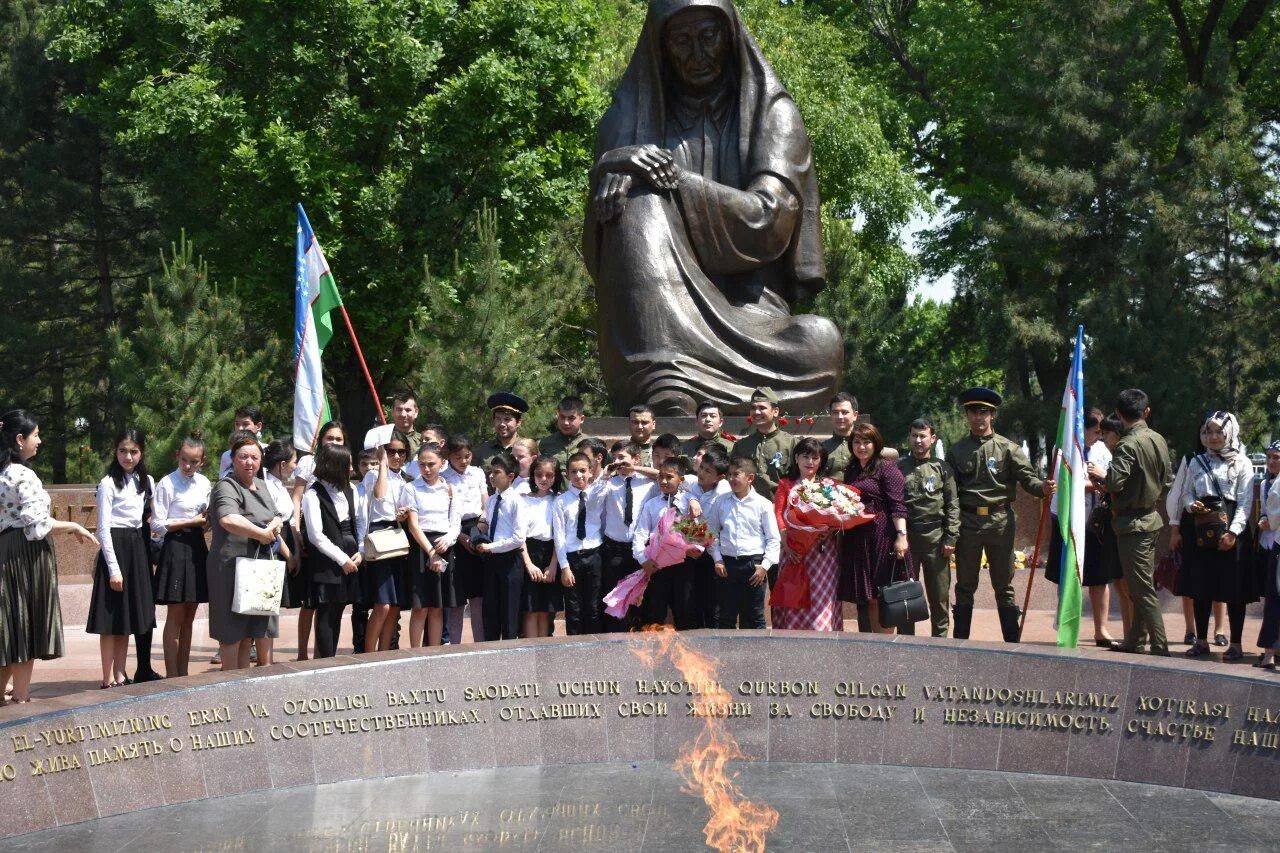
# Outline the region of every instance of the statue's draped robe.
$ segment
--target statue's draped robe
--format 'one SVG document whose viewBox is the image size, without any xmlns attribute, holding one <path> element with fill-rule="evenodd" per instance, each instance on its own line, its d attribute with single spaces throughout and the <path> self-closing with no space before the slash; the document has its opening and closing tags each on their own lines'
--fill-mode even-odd
<svg viewBox="0 0 1280 853">
<path fill-rule="evenodd" d="M 597 284 L 601 359 L 614 404 L 710 399 L 733 411 L 743 411 L 754 386 L 771 385 L 790 412 L 823 410 L 838 380 L 843 356 L 840 333 L 830 321 L 813 315 L 790 316 L 790 304 L 824 286 L 818 197 L 808 138 L 796 107 L 727 0 L 653 0 L 633 57 L 598 132 L 597 158 L 616 148 L 650 143 L 669 150 L 687 173 L 675 192 L 656 191 L 637 175 L 621 216 L 601 224 L 589 209 L 583 235 L 587 266 Z M 723 87 L 707 99 L 681 96 L 662 69 L 661 39 L 664 25 L 676 12 L 695 7 L 714 9 L 725 17 L 731 38 Z M 598 169 L 592 173 L 592 197 L 603 175 Z"/>
</svg>

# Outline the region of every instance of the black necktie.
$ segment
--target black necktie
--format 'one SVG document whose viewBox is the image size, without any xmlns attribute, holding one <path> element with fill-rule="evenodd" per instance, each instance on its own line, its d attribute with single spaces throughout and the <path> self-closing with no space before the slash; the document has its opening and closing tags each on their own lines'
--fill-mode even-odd
<svg viewBox="0 0 1280 853">
<path fill-rule="evenodd" d="M 633 522 L 633 499 L 632 476 L 625 478 L 625 498 L 624 521 L 629 528 Z"/>
<path fill-rule="evenodd" d="M 491 539 L 496 537 L 499 513 L 502 502 L 502 496 L 499 492 L 495 497 L 494 506 L 489 526 L 489 535 Z"/>
<path fill-rule="evenodd" d="M 669 508 L 673 506 L 675 494 L 667 495 L 667 503 Z"/>
<path fill-rule="evenodd" d="M 577 537 L 580 542 L 585 540 L 587 536 L 587 512 L 585 492 L 580 492 L 578 500 L 578 508 L 576 532 Z"/>
</svg>

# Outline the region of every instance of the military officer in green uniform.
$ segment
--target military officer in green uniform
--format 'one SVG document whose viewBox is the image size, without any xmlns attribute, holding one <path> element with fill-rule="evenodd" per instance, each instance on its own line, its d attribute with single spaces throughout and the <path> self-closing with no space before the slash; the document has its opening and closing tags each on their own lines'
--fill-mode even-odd
<svg viewBox="0 0 1280 853">
<path fill-rule="evenodd" d="M 538 441 L 540 455 L 555 457 L 563 471 L 566 467 L 568 457 L 579 450 L 580 446 L 588 437 L 581 429 L 585 420 L 585 406 L 580 397 L 566 396 L 558 403 L 556 413 L 556 431 Z"/>
<path fill-rule="evenodd" d="M 790 466 L 792 449 L 797 439 L 780 428 L 777 422 L 780 415 L 779 398 L 771 388 L 759 387 L 752 392 L 749 404 L 750 418 L 755 431 L 735 442 L 731 456 L 753 457 L 758 468 L 754 483 L 755 489 L 769 500 L 773 499 L 781 476 Z"/>
<path fill-rule="evenodd" d="M 652 467 L 653 436 L 656 430 L 656 417 L 652 408 L 646 404 L 638 404 L 631 407 L 628 412 L 628 426 L 630 439 L 640 450 L 638 461 L 641 467 Z"/>
<path fill-rule="evenodd" d="M 679 454 L 692 461 L 706 444 L 719 444 L 728 454 L 733 450 L 734 442 L 723 435 L 723 413 L 719 405 L 712 401 L 703 401 L 698 406 L 696 416 L 698 431 L 694 436 L 681 443 Z"/>
<path fill-rule="evenodd" d="M 829 401 L 828 411 L 831 423 L 832 435 L 822 443 L 827 452 L 827 461 L 821 475 L 842 482 L 851 457 L 849 446 L 849 437 L 859 417 L 858 403 L 855 397 L 847 392 L 839 392 Z"/>
<path fill-rule="evenodd" d="M 910 454 L 897 462 L 905 478 L 905 499 L 907 506 L 908 547 L 917 568 L 916 575 L 924 585 L 929 606 L 932 636 L 946 637 L 950 624 L 949 612 L 951 579 L 950 562 L 960 532 L 960 512 L 954 475 L 948 463 L 932 454 L 937 438 L 935 426 L 930 420 L 922 418 L 911 422 L 909 429 Z"/>
<path fill-rule="evenodd" d="M 415 460 L 421 441 L 420 435 L 416 429 L 415 424 L 419 411 L 416 401 L 416 394 L 411 390 L 406 389 L 399 392 L 393 397 L 392 416 L 394 427 L 393 433 L 407 444 L 408 460 Z"/>
<path fill-rule="evenodd" d="M 474 448 L 472 465 L 477 466 L 487 471 L 491 460 L 504 451 L 510 452 L 513 444 L 520 438 L 519 431 L 522 419 L 530 406 L 525 400 L 514 393 L 504 391 L 491 394 L 487 401 L 487 406 L 491 411 L 494 437 Z"/>
<path fill-rule="evenodd" d="M 1124 641 L 1113 645 L 1116 651 L 1135 653 L 1141 651 L 1139 640 L 1145 632 L 1150 642 L 1152 655 L 1169 656 L 1163 618 L 1153 580 L 1156 557 L 1156 540 L 1164 523 L 1155 507 L 1172 480 L 1169 452 L 1165 439 L 1145 423 L 1150 411 L 1148 395 L 1138 389 L 1127 389 L 1119 395 L 1115 410 L 1124 427 L 1106 474 L 1105 489 L 1110 494 L 1114 528 L 1122 571 L 1133 603 L 1134 615 Z"/>
<path fill-rule="evenodd" d="M 1006 643 L 1020 640 L 1020 609 L 1016 603 L 1013 585 L 1013 555 L 1015 528 L 1014 501 L 1017 483 L 1036 497 L 1046 497 L 1054 493 L 1055 483 L 1036 476 L 1025 453 L 1011 440 L 994 432 L 993 422 L 1002 400 L 999 394 L 987 388 L 969 388 L 959 397 L 971 432 L 948 448 L 946 459 L 955 476 L 960 514 L 960 529 L 955 553 L 957 573 L 952 636 L 963 639 L 969 638 L 974 598 L 978 583 L 982 556 L 986 554 L 1003 636 Z"/>
</svg>

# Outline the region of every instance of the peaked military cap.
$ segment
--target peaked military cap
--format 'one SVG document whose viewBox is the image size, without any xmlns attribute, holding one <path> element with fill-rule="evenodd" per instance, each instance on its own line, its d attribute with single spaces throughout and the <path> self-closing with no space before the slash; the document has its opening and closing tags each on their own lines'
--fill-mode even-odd
<svg viewBox="0 0 1280 853">
<path fill-rule="evenodd" d="M 529 409 L 529 404 L 522 398 L 512 392 L 502 391 L 490 395 L 487 401 L 487 407 L 494 411 L 510 411 L 522 417 Z"/>
<path fill-rule="evenodd" d="M 1001 396 L 996 392 L 990 389 L 982 387 L 972 387 L 962 392 L 959 397 L 959 403 L 963 407 L 977 406 L 998 409 L 1002 402 Z"/>
</svg>

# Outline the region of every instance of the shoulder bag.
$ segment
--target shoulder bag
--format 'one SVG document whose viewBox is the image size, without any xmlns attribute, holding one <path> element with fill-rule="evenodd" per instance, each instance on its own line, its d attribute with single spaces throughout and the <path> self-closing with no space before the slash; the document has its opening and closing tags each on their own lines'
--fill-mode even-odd
<svg viewBox="0 0 1280 853">
<path fill-rule="evenodd" d="M 253 616 L 278 616 L 284 583 L 286 564 L 271 557 L 270 547 L 259 543 L 255 557 L 244 556 L 236 559 L 235 568 L 235 585 L 231 607 L 232 611 L 238 614 Z M 268 553 L 265 559 L 261 556 L 264 550 Z"/>
<path fill-rule="evenodd" d="M 1223 535 L 1227 534 L 1229 521 L 1226 509 L 1227 503 L 1216 478 L 1202 456 L 1197 456 L 1196 461 L 1205 472 L 1209 479 L 1215 494 L 1199 498 L 1209 511 L 1193 515 L 1196 545 L 1205 550 L 1218 550 L 1218 544 Z"/>
</svg>

